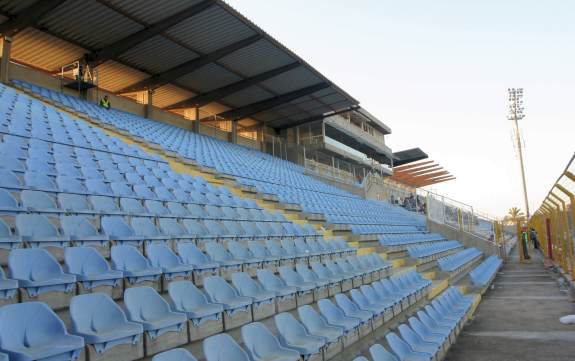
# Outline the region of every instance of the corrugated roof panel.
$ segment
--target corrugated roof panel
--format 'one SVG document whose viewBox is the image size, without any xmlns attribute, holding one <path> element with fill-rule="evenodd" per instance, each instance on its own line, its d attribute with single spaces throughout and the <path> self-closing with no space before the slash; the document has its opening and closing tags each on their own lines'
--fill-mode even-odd
<svg viewBox="0 0 575 361">
<path fill-rule="evenodd" d="M 225 86 L 238 81 L 242 80 L 242 78 L 214 63 L 201 67 L 201 68 L 178 79 L 176 83 L 203 93 Z"/>
<path fill-rule="evenodd" d="M 112 92 L 118 91 L 124 88 L 128 85 L 131 85 L 149 77 L 149 75 L 132 68 L 113 61 L 107 61 L 97 67 L 99 79 L 98 84 L 101 87 Z"/>
<path fill-rule="evenodd" d="M 5 13 L 8 13 L 13 15 L 18 13 L 27 8 L 31 5 L 35 3 L 37 0 L 3 0 L 1 1 L 0 2 L 0 10 Z"/>
<path fill-rule="evenodd" d="M 276 47 L 266 40 L 260 40 L 252 44 L 222 58 L 218 62 L 242 75 L 250 77 L 293 62 L 296 60 L 280 49 Z"/>
<path fill-rule="evenodd" d="M 148 0 L 106 0 L 106 2 L 123 11 L 130 14 L 136 18 L 147 24 L 154 24 L 162 20 L 194 5 L 202 1 L 203 0 L 172 0 L 168 1 Z"/>
<path fill-rule="evenodd" d="M 157 74 L 198 57 L 196 53 L 169 40 L 160 35 L 157 35 L 145 41 L 130 49 L 120 56 L 119 59 L 137 68 L 153 74 Z"/>
<path fill-rule="evenodd" d="M 95 1 L 79 1 L 67 1 L 45 16 L 40 22 L 40 26 L 46 27 L 53 33 L 72 39 L 86 47 L 92 49 L 98 49 L 123 38 L 135 32 L 144 29 L 142 26 L 113 10 Z"/>
<path fill-rule="evenodd" d="M 227 97 L 222 99 L 223 103 L 229 104 L 235 107 L 239 107 L 254 103 L 273 97 L 274 95 L 256 86 L 252 86 L 243 90 L 242 92 L 235 93 Z"/>
<path fill-rule="evenodd" d="M 308 69 L 304 67 L 298 67 L 261 83 L 266 88 L 279 94 L 290 92 L 316 84 L 320 83 L 322 80 Z"/>
<path fill-rule="evenodd" d="M 152 99 L 153 105 L 156 107 L 162 108 L 171 105 L 175 103 L 193 96 L 194 93 L 173 85 L 172 84 L 168 84 L 155 89 Z"/>
<path fill-rule="evenodd" d="M 70 63 L 82 57 L 86 51 L 69 43 L 30 27 L 15 35 L 13 42 L 11 52 L 11 58 L 18 62 L 29 64 L 41 69 L 49 71 L 54 71 L 59 70 L 62 66 Z"/>
<path fill-rule="evenodd" d="M 209 53 L 249 37 L 256 34 L 253 30 L 219 6 L 214 6 L 196 15 L 187 19 L 169 30 L 166 33 L 181 42 L 200 52 Z"/>
</svg>

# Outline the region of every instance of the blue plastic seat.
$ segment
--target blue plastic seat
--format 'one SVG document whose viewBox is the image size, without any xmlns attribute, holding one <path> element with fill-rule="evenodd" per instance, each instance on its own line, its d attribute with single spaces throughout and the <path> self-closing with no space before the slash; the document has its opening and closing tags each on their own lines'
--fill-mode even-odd
<svg viewBox="0 0 575 361">
<path fill-rule="evenodd" d="M 171 311 L 169 304 L 152 287 L 136 287 L 126 289 L 124 293 L 124 299 L 128 317 L 129 320 L 142 324 L 144 331 L 148 333 L 149 337 L 153 340 L 167 332 L 173 331 L 178 332 L 182 331 L 186 326 L 187 318 L 185 314 Z"/>
<path fill-rule="evenodd" d="M 55 213 L 61 212 L 57 205 L 54 197 L 48 193 L 43 191 L 37 191 L 25 190 L 20 193 L 20 197 L 22 204 L 23 208 L 30 212 Z"/>
<path fill-rule="evenodd" d="M 4 189 L 0 189 L 0 211 L 3 212 L 10 213 L 15 212 L 23 210 L 22 209 L 15 198 L 14 198 L 10 192 Z"/>
<path fill-rule="evenodd" d="M 95 226 L 84 216 L 62 216 L 60 219 L 61 227 L 65 236 L 67 236 L 77 244 L 86 244 L 95 243 L 100 245 L 105 244 L 108 240 L 107 236 L 99 233 Z"/>
<path fill-rule="evenodd" d="M 295 287 L 301 292 L 305 292 L 312 291 L 316 288 L 315 284 L 311 282 L 307 282 L 296 272 L 292 268 L 285 266 L 283 266 L 278 269 L 280 277 L 282 278 L 287 285 Z"/>
<path fill-rule="evenodd" d="M 103 285 L 115 287 L 121 284 L 123 277 L 123 272 L 111 269 L 104 257 L 93 248 L 89 247 L 69 247 L 65 249 L 65 270 L 69 273 L 75 275 L 78 281 L 83 285 L 84 289 L 91 289 Z"/>
<path fill-rule="evenodd" d="M 140 244 L 144 241 L 141 236 L 137 236 L 133 228 L 124 221 L 123 217 L 115 216 L 105 216 L 101 218 L 101 226 L 104 233 L 112 240 L 117 241 L 121 244 L 125 242 Z"/>
<path fill-rule="evenodd" d="M 152 361 L 198 361 L 191 353 L 186 350 L 182 348 L 177 348 L 155 355 L 152 359 Z"/>
<path fill-rule="evenodd" d="M 116 346 L 126 344 L 130 345 L 139 342 L 140 338 L 143 333 L 143 326 L 133 322 L 129 322 L 125 314 L 122 310 L 108 295 L 101 293 L 74 296 L 70 304 L 71 332 L 72 333 L 83 337 L 86 344 L 93 346 L 99 355 Z"/>
<path fill-rule="evenodd" d="M 359 327 L 362 321 L 358 318 L 347 317 L 341 309 L 333 304 L 331 300 L 327 299 L 322 299 L 317 302 L 320 311 L 323 316 L 330 325 L 342 327 L 345 331 L 346 335 L 349 332 L 353 331 Z"/>
<path fill-rule="evenodd" d="M 46 216 L 37 214 L 17 214 L 15 221 L 16 228 L 23 241 L 29 242 L 32 246 L 36 247 L 44 245 L 49 246 L 56 246 L 60 247 L 64 246 L 68 243 L 69 238 L 60 234 L 60 233 L 54 224 Z"/>
<path fill-rule="evenodd" d="M 275 324 L 279 335 L 280 343 L 288 348 L 297 350 L 305 359 L 307 359 L 316 353 L 321 355 L 323 347 L 327 344 L 324 338 L 312 335 L 308 332 L 304 325 L 295 319 L 292 314 L 284 312 L 276 315 L 274 317 Z"/>
<path fill-rule="evenodd" d="M 89 196 L 88 199 L 94 211 L 107 215 L 114 215 L 123 214 L 118 205 L 112 197 L 104 196 Z"/>
<path fill-rule="evenodd" d="M 233 266 L 235 267 L 240 266 L 244 263 L 240 260 L 234 259 L 232 255 L 224 248 L 222 244 L 215 242 L 207 242 L 205 245 L 205 250 L 208 255 L 212 260 L 217 262 L 224 266 Z"/>
<path fill-rule="evenodd" d="M 298 351 L 288 349 L 281 346 L 278 340 L 262 323 L 255 322 L 250 324 L 246 325 L 241 328 L 241 333 L 243 342 L 251 358 L 255 361 L 300 361 L 300 355 Z"/>
<path fill-rule="evenodd" d="M 33 297 L 47 292 L 56 291 L 71 292 L 74 288 L 76 277 L 70 274 L 65 274 L 59 264 L 53 256 L 44 249 L 36 248 L 29 248 L 25 249 L 13 249 L 10 253 L 8 260 L 9 269 L 12 278 L 18 280 L 20 287 L 25 289 L 30 297 Z"/>
<path fill-rule="evenodd" d="M 191 281 L 178 281 L 172 282 L 168 285 L 168 292 L 173 304 L 174 310 L 178 312 L 185 313 L 195 326 L 201 326 L 206 320 L 216 320 L 221 319 L 224 306 L 217 303 L 209 303 L 203 292 L 201 292 Z"/>
<path fill-rule="evenodd" d="M 165 278 L 169 279 L 180 276 L 183 277 L 189 277 L 194 269 L 194 265 L 186 264 L 165 244 L 158 243 L 149 245 L 147 246 L 147 256 L 152 266 L 155 267 L 161 268 Z"/>
<path fill-rule="evenodd" d="M 430 329 L 418 319 L 415 317 L 410 317 L 408 321 L 410 326 L 412 330 L 418 334 L 422 339 L 428 342 L 432 342 L 441 345 L 448 339 L 449 334 L 446 335 L 442 334 L 438 331 L 434 331 Z"/>
<path fill-rule="evenodd" d="M 368 322 L 374 317 L 374 313 L 368 310 L 361 309 L 357 304 L 351 301 L 345 293 L 340 293 L 335 295 L 335 300 L 338 307 L 344 312 L 345 316 L 359 319 L 363 322 Z"/>
<path fill-rule="evenodd" d="M 145 216 L 150 215 L 146 209 L 145 209 L 140 200 L 133 198 L 120 198 L 120 207 L 124 212 L 134 216 Z"/>
<path fill-rule="evenodd" d="M 222 304 L 228 313 L 232 314 L 238 310 L 248 310 L 253 302 L 251 298 L 249 297 L 240 296 L 236 290 L 222 278 L 218 276 L 213 276 L 204 278 L 204 288 L 211 302 Z"/>
<path fill-rule="evenodd" d="M 222 333 L 217 335 L 206 338 L 203 342 L 203 348 L 206 359 L 206 361 L 251 361 L 247 353 L 236 343 L 232 337 L 224 333 Z"/>
<path fill-rule="evenodd" d="M 84 346 L 84 341 L 82 337 L 70 335 L 67 331 L 64 323 L 46 304 L 38 302 L 28 302 L 17 304 L 7 305 L 0 308 L 0 349 L 9 356 L 10 360 L 17 361 L 48 360 L 77 360 Z"/>
<path fill-rule="evenodd" d="M 432 357 L 438 353 L 441 348 L 442 343 L 438 343 L 427 341 L 422 338 L 407 325 L 402 323 L 398 328 L 400 334 L 404 341 L 409 344 L 409 345 L 413 351 L 423 353 L 430 355 Z"/>
<path fill-rule="evenodd" d="M 194 270 L 202 270 L 208 272 L 213 272 L 219 270 L 219 264 L 210 260 L 207 256 L 203 253 L 192 243 L 188 243 L 180 242 L 177 246 L 178 253 L 182 260 L 185 264 L 190 264 L 194 266 Z"/>
<path fill-rule="evenodd" d="M 273 303 L 275 299 L 276 293 L 272 291 L 266 291 L 257 281 L 250 277 L 247 273 L 243 272 L 232 273 L 231 278 L 233 286 L 237 289 L 240 295 L 243 296 L 252 298 L 253 303 L 256 308 L 261 304 Z"/>
<path fill-rule="evenodd" d="M 111 247 L 111 257 L 113 269 L 122 271 L 130 284 L 134 284 L 146 281 L 158 281 L 162 273 L 162 269 L 158 267 L 153 267 L 148 259 L 147 259 L 134 247 L 127 245 L 116 245 Z"/>
<path fill-rule="evenodd" d="M 257 278 L 264 288 L 266 290 L 275 292 L 278 296 L 288 296 L 296 294 L 298 291 L 297 287 L 289 286 L 282 279 L 273 274 L 272 270 L 266 269 L 257 269 Z"/>
<path fill-rule="evenodd" d="M 310 334 L 324 338 L 327 343 L 331 343 L 338 342 L 344 334 L 344 328 L 342 327 L 329 325 L 323 316 L 322 316 L 309 305 L 305 305 L 298 308 L 298 316 Z"/>
<path fill-rule="evenodd" d="M 400 361 L 397 357 L 385 349 L 382 345 L 378 344 L 373 344 L 369 349 L 370 355 L 373 360 L 374 361 Z"/>
<path fill-rule="evenodd" d="M 403 340 L 393 332 L 388 332 L 385 337 L 390 347 L 395 354 L 401 361 L 405 360 L 414 361 L 432 361 L 432 355 L 425 353 L 417 352 L 413 350 L 408 343 Z"/>
<path fill-rule="evenodd" d="M 59 193 L 57 197 L 59 203 L 62 210 L 69 213 L 82 214 L 82 213 L 93 214 L 94 211 L 88 201 L 87 197 L 83 195 L 75 194 Z"/>
</svg>

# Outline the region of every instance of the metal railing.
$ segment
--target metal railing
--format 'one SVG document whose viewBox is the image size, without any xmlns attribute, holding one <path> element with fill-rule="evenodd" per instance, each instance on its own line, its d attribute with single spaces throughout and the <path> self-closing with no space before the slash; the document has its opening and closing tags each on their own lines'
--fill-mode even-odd
<svg viewBox="0 0 575 361">
<path fill-rule="evenodd" d="M 571 279 L 575 281 L 575 261 L 574 257 L 575 217 L 575 154 L 574 154 L 561 174 L 551 188 L 549 192 L 533 215 L 529 220 L 527 226 L 535 229 L 542 250 L 546 257 L 552 261 L 566 273 L 570 275 Z M 523 252 L 520 252 L 520 256 L 523 257 Z M 521 247 L 525 246 L 520 241 Z"/>
</svg>

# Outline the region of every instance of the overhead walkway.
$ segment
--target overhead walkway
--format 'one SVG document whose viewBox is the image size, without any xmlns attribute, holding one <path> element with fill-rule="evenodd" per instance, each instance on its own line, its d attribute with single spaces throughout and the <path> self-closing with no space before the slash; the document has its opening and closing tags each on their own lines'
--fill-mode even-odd
<svg viewBox="0 0 575 361">
<path fill-rule="evenodd" d="M 463 331 L 454 347 L 452 347 L 446 359 L 450 361 L 476 361 L 551 360 L 556 361 L 573 360 L 575 356 L 575 325 L 563 325 L 558 321 L 561 316 L 575 313 L 575 306 L 572 302 L 568 293 L 561 292 L 554 273 L 545 269 L 542 257 L 538 254 L 534 255 L 532 264 L 519 264 L 517 249 L 514 249 L 510 258 L 495 279 L 494 288 L 486 293 L 475 314 L 475 318 Z"/>
</svg>

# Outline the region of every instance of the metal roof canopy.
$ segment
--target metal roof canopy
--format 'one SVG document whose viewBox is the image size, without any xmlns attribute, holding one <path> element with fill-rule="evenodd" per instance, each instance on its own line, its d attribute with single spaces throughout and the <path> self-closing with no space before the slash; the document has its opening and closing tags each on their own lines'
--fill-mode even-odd
<svg viewBox="0 0 575 361">
<path fill-rule="evenodd" d="M 419 148 L 410 149 L 393 153 L 394 159 L 394 166 L 399 166 L 428 158 L 428 155 Z"/>
<path fill-rule="evenodd" d="M 249 117 L 273 128 L 358 105 L 357 101 L 292 52 L 227 4 L 221 0 L 172 0 L 168 1 L 142 0 L 8 0 L 0 2 L 0 13 L 3 17 L 0 26 L 2 33 L 13 36 L 13 60 L 53 73 L 61 66 L 82 58 L 94 66 L 101 67 L 99 87 L 120 94 L 149 90 L 161 90 L 163 94 L 161 105 L 168 110 L 207 105 L 214 102 L 228 109 L 218 115 L 239 119 Z M 40 42 L 43 46 L 41 59 L 34 52 Z M 114 73 L 113 78 L 102 73 L 109 68 Z M 170 93 L 174 93 L 173 101 L 166 103 Z M 187 98 L 182 99 L 182 94 L 188 94 Z M 48 59 L 57 58 L 57 62 Z"/>
<path fill-rule="evenodd" d="M 427 161 L 413 162 L 405 165 L 394 167 L 393 172 L 392 179 L 398 182 L 415 187 L 422 187 L 449 181 L 456 178 L 438 164 L 431 160 Z"/>
</svg>

